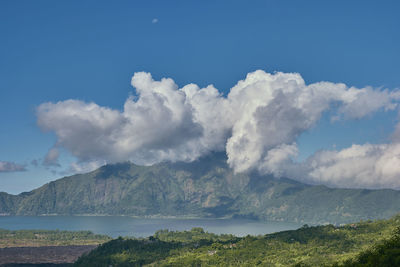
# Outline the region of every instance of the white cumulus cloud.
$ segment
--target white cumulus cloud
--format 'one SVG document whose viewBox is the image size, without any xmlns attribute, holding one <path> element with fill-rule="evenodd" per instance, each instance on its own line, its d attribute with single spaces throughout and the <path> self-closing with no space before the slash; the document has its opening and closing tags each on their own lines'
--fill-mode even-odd
<svg viewBox="0 0 400 267">
<path fill-rule="evenodd" d="M 325 111 L 330 110 L 334 113 L 332 120 L 349 119 L 359 119 L 379 110 L 394 110 L 400 97 L 398 92 L 371 88 L 353 88 L 340 83 L 320 82 L 307 85 L 299 73 L 268 73 L 260 70 L 248 74 L 245 79 L 238 82 L 225 97 L 211 85 L 204 88 L 191 84 L 179 88 L 172 79 L 164 78 L 159 81 L 154 80 L 149 73 L 139 72 L 132 77 L 132 85 L 136 90 L 136 97 L 130 97 L 126 100 L 122 111 L 76 100 L 68 100 L 55 103 L 42 103 L 37 110 L 38 124 L 43 130 L 56 132 L 57 140 L 56 147 L 64 147 L 82 162 L 115 162 L 129 160 L 139 164 L 151 164 L 162 161 L 192 161 L 212 151 L 226 151 L 229 165 L 238 172 L 256 169 L 264 173 L 273 173 L 278 176 L 282 175 L 301 174 L 297 179 L 328 184 L 338 184 L 333 182 L 338 176 L 332 171 L 323 171 L 330 168 L 343 169 L 339 176 L 346 180 L 350 179 L 350 175 L 346 175 L 343 152 L 321 152 L 303 164 L 293 163 L 292 159 L 298 152 L 296 141 L 299 135 L 313 127 Z M 369 152 L 367 158 L 373 154 L 380 159 L 390 150 L 386 145 L 374 145 L 375 152 Z M 366 186 L 376 186 L 393 185 L 389 180 L 373 183 L 356 178 Z M 389 177 L 389 168 L 381 168 L 382 177 Z M 332 158 L 329 167 L 324 160 L 329 154 Z M 348 148 L 355 153 L 356 148 Z M 355 186 L 354 182 L 345 185 Z M 313 162 L 313 167 L 307 166 Z"/>
<path fill-rule="evenodd" d="M 136 73 L 132 79 L 132 84 L 136 89 L 137 99 L 130 97 L 126 101 L 122 112 L 99 106 L 94 103 L 87 103 L 77 100 L 69 100 L 56 103 L 44 103 L 37 108 L 38 124 L 42 129 L 55 132 L 58 138 L 57 145 L 65 148 L 82 161 L 103 160 L 114 162 L 130 160 L 140 164 L 150 164 L 166 160 L 173 161 L 192 161 L 200 156 L 216 149 L 223 150 L 229 129 L 229 125 L 222 117 L 226 99 L 222 98 L 217 90 L 211 86 L 202 89 L 195 85 L 188 85 L 183 88 L 179 89 L 172 79 L 163 79 L 159 81 L 154 81 L 149 73 Z"/>
<path fill-rule="evenodd" d="M 238 82 L 231 90 L 228 96 L 229 106 L 234 117 L 231 137 L 227 141 L 226 152 L 227 150 L 229 164 L 238 171 L 243 171 L 256 167 L 262 166 L 265 159 L 271 149 L 278 149 L 284 145 L 292 145 L 300 134 L 314 126 L 321 116 L 323 112 L 335 105 L 338 113 L 335 118 L 342 116 L 346 118 L 360 118 L 382 108 L 387 110 L 395 108 L 396 104 L 392 100 L 389 91 L 374 90 L 367 88 L 358 89 L 341 84 L 322 82 L 306 85 L 300 74 L 292 73 L 280 73 L 270 74 L 263 71 L 257 71 L 247 75 L 246 79 Z"/>
<path fill-rule="evenodd" d="M 305 182 L 317 183 L 337 187 L 362 188 L 400 188 L 400 143 L 392 144 L 375 144 L 353 145 L 351 147 L 338 151 L 320 151 L 312 156 L 303 164 L 302 168 L 305 172 L 302 176 Z"/>
</svg>

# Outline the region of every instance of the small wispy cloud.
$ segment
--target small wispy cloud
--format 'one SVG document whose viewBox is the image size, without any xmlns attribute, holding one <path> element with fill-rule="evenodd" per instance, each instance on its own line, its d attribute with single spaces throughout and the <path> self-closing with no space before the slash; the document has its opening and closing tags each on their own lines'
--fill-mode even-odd
<svg viewBox="0 0 400 267">
<path fill-rule="evenodd" d="M 159 21 L 158 18 L 153 18 L 152 21 L 153 24 L 159 23 L 157 22 Z"/>
<path fill-rule="evenodd" d="M 94 160 L 96 161 L 84 162 L 75 162 L 71 163 L 70 168 L 64 172 L 68 174 L 85 173 L 90 172 L 97 169 L 102 166 L 106 164 L 106 161 L 98 160 L 99 161 Z"/>
<path fill-rule="evenodd" d="M 46 166 L 60 167 L 60 165 L 58 162 L 59 155 L 59 151 L 58 149 L 53 147 L 53 148 L 50 149 L 46 155 L 44 161 L 43 160 L 43 165 Z"/>
<path fill-rule="evenodd" d="M 39 161 L 37 159 L 33 159 L 31 162 L 31 166 L 32 164 L 35 168 L 36 167 L 39 165 Z"/>
<path fill-rule="evenodd" d="M 22 165 L 17 164 L 12 162 L 0 161 L 0 172 L 11 172 L 26 171 L 25 167 Z"/>
</svg>

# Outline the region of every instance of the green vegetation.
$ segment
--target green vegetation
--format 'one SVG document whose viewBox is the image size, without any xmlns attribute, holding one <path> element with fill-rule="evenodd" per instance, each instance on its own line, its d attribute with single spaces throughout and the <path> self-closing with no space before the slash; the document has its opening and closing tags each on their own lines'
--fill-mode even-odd
<svg viewBox="0 0 400 267">
<path fill-rule="evenodd" d="M 108 236 L 95 234 L 90 231 L 71 231 L 49 230 L 19 230 L 15 231 L 0 229 L 0 248 L 9 247 L 32 247 L 45 246 L 88 245 L 95 245 L 103 243 L 112 239 Z"/>
<path fill-rule="evenodd" d="M 400 226 L 395 231 L 393 235 L 389 240 L 385 240 L 375 245 L 371 248 L 361 253 L 354 259 L 350 259 L 345 262 L 340 266 L 345 267 L 371 267 L 375 266 L 386 267 L 400 266 Z M 339 266 L 338 264 L 334 266 Z"/>
<path fill-rule="evenodd" d="M 358 222 L 338 227 L 331 225 L 310 227 L 306 225 L 299 229 L 260 236 L 235 237 L 231 235 L 217 235 L 204 232 L 201 228 L 194 228 L 190 231 L 178 232 L 163 230 L 156 232 L 154 236 L 144 239 L 124 239 L 120 238 L 106 243 L 80 258 L 74 265 L 79 266 L 140 266 L 144 265 L 157 266 L 295 266 L 399 266 L 400 254 L 400 237 L 399 233 L 400 215 L 388 220 Z M 377 263 L 398 263 L 391 265 L 373 265 Z"/>
<path fill-rule="evenodd" d="M 225 234 L 219 235 L 211 233 L 205 232 L 201 227 L 196 227 L 191 229 L 191 231 L 170 231 L 166 229 L 157 231 L 154 236 L 149 239 L 154 240 L 160 240 L 164 241 L 171 242 L 171 241 L 184 243 L 191 242 L 200 242 L 204 241 L 211 242 L 217 241 L 226 242 L 230 242 L 237 241 L 241 239 L 230 234 Z"/>
<path fill-rule="evenodd" d="M 371 190 L 333 189 L 322 186 L 310 186 L 284 178 L 276 179 L 270 176 L 261 176 L 254 173 L 244 174 L 235 174 L 226 163 L 226 158 L 220 154 L 215 154 L 201 160 L 190 163 L 163 163 L 150 166 L 139 166 L 129 163 L 123 163 L 104 166 L 92 172 L 63 178 L 47 184 L 35 190 L 14 196 L 6 193 L 0 193 L 0 214 L 23 215 L 41 215 L 45 214 L 60 215 L 82 215 L 86 214 L 109 215 L 199 217 L 242 217 L 273 221 L 287 221 L 303 223 L 322 224 L 331 223 L 336 225 L 353 221 L 388 218 L 400 212 L 400 191 L 390 190 Z"/>
<path fill-rule="evenodd" d="M 80 266 L 140 266 L 154 262 L 165 258 L 173 251 L 182 247 L 182 243 L 172 242 L 164 242 L 159 240 L 155 241 L 147 240 L 142 240 L 128 239 L 126 240 L 119 238 L 101 245 L 99 248 L 92 251 L 86 256 L 79 258 L 75 265 Z"/>
</svg>

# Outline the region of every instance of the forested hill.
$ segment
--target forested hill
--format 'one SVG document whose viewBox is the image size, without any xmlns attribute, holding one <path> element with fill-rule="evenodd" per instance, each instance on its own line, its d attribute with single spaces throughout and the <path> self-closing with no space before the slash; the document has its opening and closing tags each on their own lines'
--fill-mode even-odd
<svg viewBox="0 0 400 267">
<path fill-rule="evenodd" d="M 323 186 L 311 186 L 283 178 L 277 179 L 271 176 L 261 176 L 255 173 L 245 174 L 236 174 L 227 166 L 225 158 L 218 153 L 193 163 L 162 163 L 151 166 L 140 166 L 130 163 L 107 165 L 89 173 L 70 176 L 48 183 L 37 189 L 14 196 L 6 193 L 0 193 L 0 214 L 32 215 L 55 214 L 61 215 L 78 214 L 153 216 L 230 217 L 235 216 L 268 220 L 313 223 L 330 223 L 337 224 L 369 219 L 387 218 L 400 211 L 400 192 L 393 190 L 369 190 L 333 189 Z"/>
<path fill-rule="evenodd" d="M 400 265 L 400 217 L 396 216 L 388 220 L 367 221 L 341 226 L 335 226 L 331 225 L 310 227 L 306 225 L 296 230 L 279 232 L 262 236 L 255 236 L 237 237 L 230 235 L 217 235 L 205 232 L 200 228 L 194 228 L 190 231 L 179 232 L 164 230 L 157 231 L 153 236 L 141 239 L 125 238 L 118 238 L 103 244 L 78 260 L 74 266 L 144 266 L 292 266 L 300 267 L 313 266 L 347 267 L 366 266 L 392 267 Z"/>
</svg>

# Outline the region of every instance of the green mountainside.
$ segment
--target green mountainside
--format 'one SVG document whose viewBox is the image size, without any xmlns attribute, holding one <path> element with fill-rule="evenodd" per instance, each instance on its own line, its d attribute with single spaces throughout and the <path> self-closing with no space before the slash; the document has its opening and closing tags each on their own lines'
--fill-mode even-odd
<svg viewBox="0 0 400 267">
<path fill-rule="evenodd" d="M 260 236 L 237 237 L 230 235 L 217 235 L 205 232 L 200 228 L 194 228 L 190 231 L 179 232 L 164 230 L 157 231 L 153 236 L 141 239 L 119 238 L 105 243 L 77 260 L 75 266 L 192 266 L 324 266 L 347 266 L 380 266 L 385 267 L 400 266 L 400 216 L 396 216 L 388 220 L 368 221 L 340 226 L 331 225 L 310 227 L 306 225 L 296 230 L 286 231 Z"/>
<path fill-rule="evenodd" d="M 0 193 L 0 214 L 21 215 L 75 215 L 79 214 L 110 215 L 155 216 L 202 217 L 241 217 L 267 220 L 312 223 L 329 223 L 338 224 L 370 219 L 389 218 L 400 211 L 400 191 L 390 190 L 334 189 L 323 186 L 312 186 L 283 178 L 277 179 L 271 176 L 262 176 L 255 173 L 244 173 L 236 174 L 227 166 L 225 157 L 220 154 L 213 155 L 191 163 L 162 163 L 151 166 L 140 166 L 130 163 L 123 163 L 107 165 L 89 173 L 70 176 L 48 183 L 37 189 L 17 195 Z"/>
</svg>

